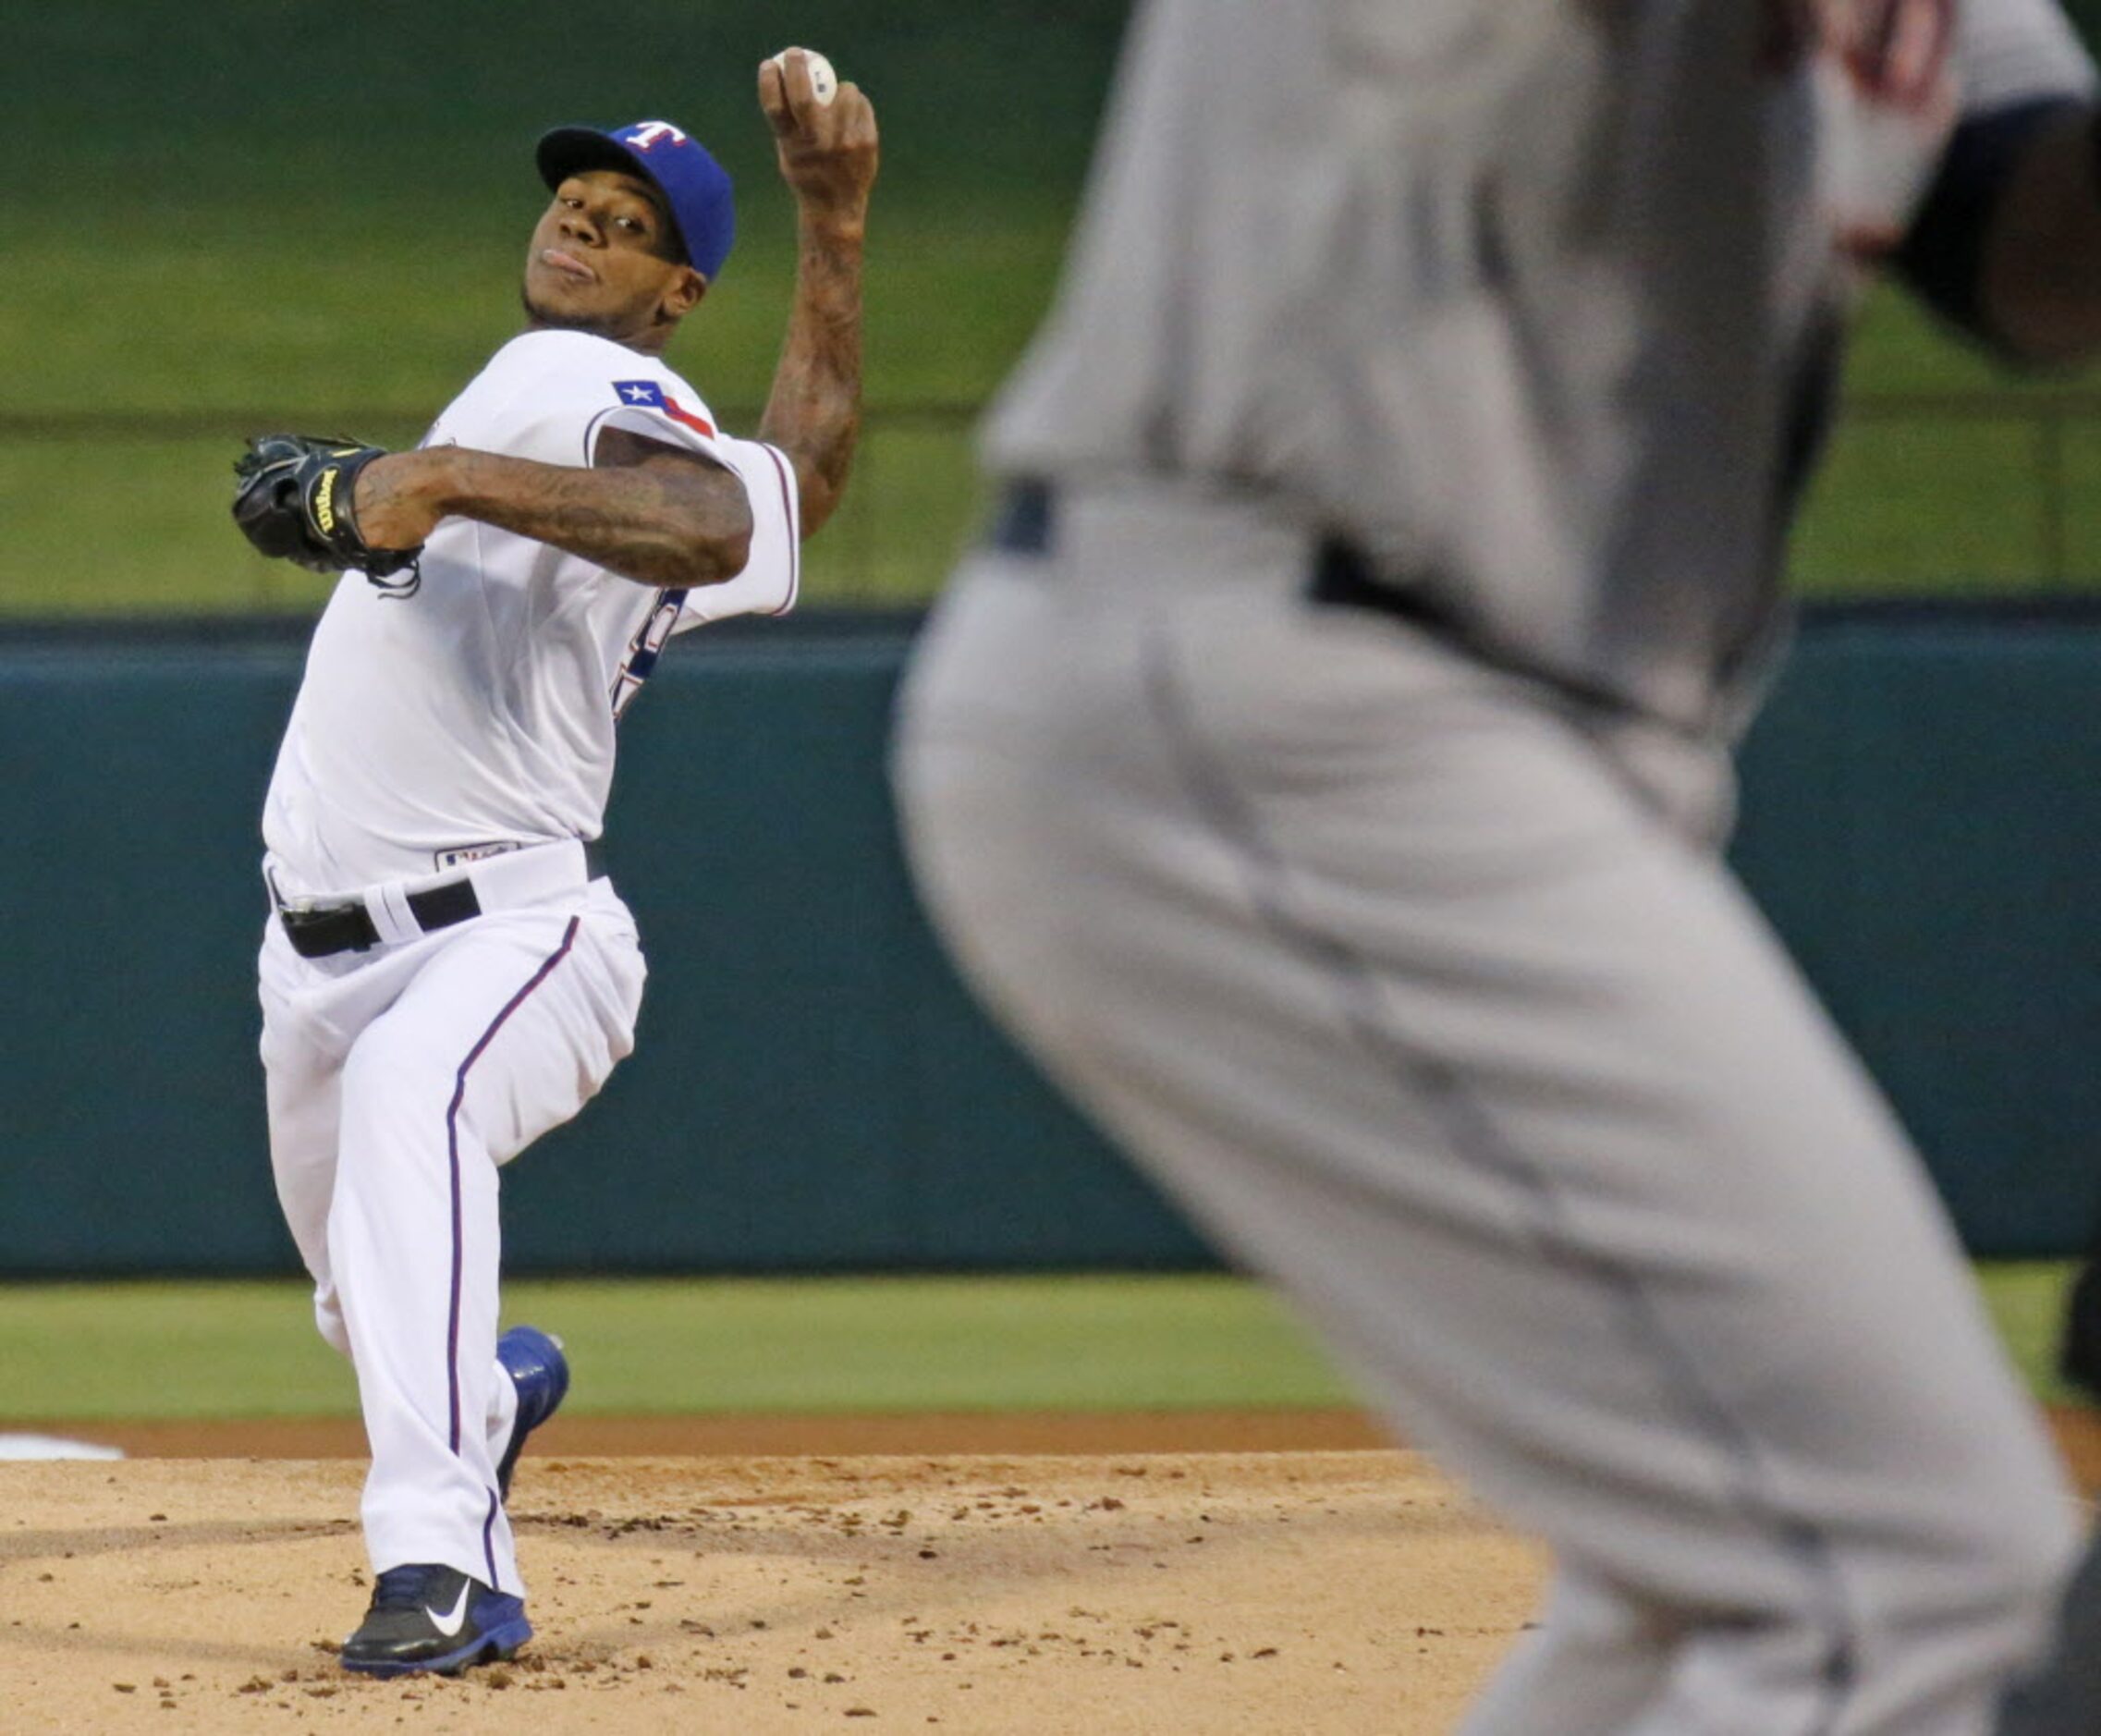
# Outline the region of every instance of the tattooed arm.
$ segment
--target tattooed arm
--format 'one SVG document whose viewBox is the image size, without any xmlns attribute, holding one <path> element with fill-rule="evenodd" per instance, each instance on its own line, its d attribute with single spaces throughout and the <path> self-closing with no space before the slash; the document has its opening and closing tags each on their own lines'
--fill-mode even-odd
<svg viewBox="0 0 2101 1736">
<path fill-rule="evenodd" d="M 599 435 L 592 469 L 564 468 L 460 447 L 434 447 L 386 456 L 367 465 L 357 478 L 355 509 L 360 529 L 371 547 L 419 548 L 441 519 L 461 515 L 563 549 L 652 587 L 703 584 L 736 576 L 747 561 L 753 520 L 741 480 L 699 454 L 617 429 L 606 429 Z M 873 108 L 854 84 L 842 83 L 829 105 L 816 103 L 804 57 L 792 52 L 786 66 L 761 63 L 759 100 L 774 133 L 781 173 L 798 202 L 799 260 L 794 300 L 759 436 L 785 453 L 797 472 L 801 535 L 811 535 L 832 516 L 843 493 L 860 423 L 862 238 L 879 152 Z"/>
<path fill-rule="evenodd" d="M 795 297 L 760 436 L 787 453 L 798 474 L 802 535 L 812 534 L 833 514 L 843 493 L 860 423 L 861 335 L 861 255 L 868 200 L 878 165 L 878 138 L 873 106 L 854 83 L 841 83 L 830 105 L 816 104 L 802 55 L 791 52 L 785 66 L 767 60 L 759 68 L 759 100 L 775 134 L 780 173 L 797 199 L 799 255 Z"/>
<path fill-rule="evenodd" d="M 701 585 L 733 577 L 746 565 L 753 520 L 743 483 L 734 473 L 704 458 L 619 429 L 605 429 L 598 436 L 595 469 L 569 468 L 460 447 L 434 447 L 391 455 L 369 464 L 358 478 L 356 506 L 359 526 L 374 546 L 418 547 L 446 516 L 464 516 L 566 550 L 641 583 L 655 587 Z"/>
</svg>

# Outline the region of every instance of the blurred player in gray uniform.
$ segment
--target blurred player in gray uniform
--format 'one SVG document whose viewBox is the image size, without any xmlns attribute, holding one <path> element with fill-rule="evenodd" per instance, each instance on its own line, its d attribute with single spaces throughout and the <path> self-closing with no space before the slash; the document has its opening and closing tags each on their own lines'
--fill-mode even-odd
<svg viewBox="0 0 2101 1736">
<path fill-rule="evenodd" d="M 918 881 L 966 972 L 996 1011 L 1230 1253 L 1281 1285 L 1393 1422 L 1557 1553 L 1548 1607 L 1466 1726 L 1476 1736 L 1983 1736 L 2008 1684 L 2042 1655 L 2080 1527 L 2061 1471 L 1982 1313 L 1955 1239 L 1902 1132 L 1719 859 L 1732 808 L 1729 754 L 1785 630 L 1777 587 L 1787 513 L 1814 453 L 1850 293 L 1865 263 L 1888 253 L 1943 312 L 2017 354 L 2074 354 L 2101 335 L 2089 62 L 2048 0 L 1839 6 L 1534 0 L 1156 0 L 1138 12 L 1060 300 L 985 434 L 1004 506 L 934 620 L 903 697 L 896 773 Z"/>
</svg>

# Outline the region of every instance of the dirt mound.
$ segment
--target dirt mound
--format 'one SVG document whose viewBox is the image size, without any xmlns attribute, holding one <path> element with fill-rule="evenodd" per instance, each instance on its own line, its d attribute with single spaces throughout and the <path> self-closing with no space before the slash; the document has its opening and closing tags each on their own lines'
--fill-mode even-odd
<svg viewBox="0 0 2101 1736">
<path fill-rule="evenodd" d="M 0 1464 L 0 1688 L 9 1731 L 235 1730 L 407 1721 L 430 1731 L 540 1731 L 807 1730 L 844 1719 L 978 1731 L 1444 1731 L 1530 1615 L 1542 1571 L 1536 1552 L 1484 1519 L 1416 1456 L 1373 1451 L 1083 1457 L 547 1459 L 522 1467 L 514 1503 L 537 1639 L 516 1662 L 448 1681 L 373 1682 L 341 1672 L 333 1651 L 361 1612 L 369 1586 L 355 1517 L 360 1469 L 351 1461 L 145 1461 Z"/>
<path fill-rule="evenodd" d="M 1544 1566 L 1536 1552 L 1487 1521 L 1415 1455 L 1353 1449 L 1378 1438 L 1368 1418 L 1341 1412 L 1097 1418 L 556 1419 L 521 1469 L 513 1504 L 538 1637 L 515 1663 L 446 1681 L 376 1683 L 341 1672 L 334 1655 L 370 1594 L 355 1517 L 360 1475 L 353 1423 L 81 1425 L 74 1431 L 146 1453 L 259 1456 L 0 1464 L 0 1727 L 11 1733 L 230 1730 L 408 1723 L 433 1732 L 568 1731 L 804 1731 L 842 1718 L 975 1732 L 1355 1731 L 1416 1736 L 1446 1731 L 1531 1613 Z M 2101 1482 L 2101 1417 L 2069 1410 L 2052 1417 L 2069 1464 L 2090 1495 Z"/>
</svg>

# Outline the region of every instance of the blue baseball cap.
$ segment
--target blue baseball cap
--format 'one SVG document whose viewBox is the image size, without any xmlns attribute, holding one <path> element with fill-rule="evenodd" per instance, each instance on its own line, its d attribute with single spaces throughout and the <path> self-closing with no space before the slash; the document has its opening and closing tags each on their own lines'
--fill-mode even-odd
<svg viewBox="0 0 2101 1736">
<path fill-rule="evenodd" d="M 664 195 L 687 262 L 712 283 L 731 250 L 735 229 L 732 179 L 709 153 L 680 128 L 663 120 L 645 120 L 610 131 L 581 126 L 556 128 L 541 136 L 536 148 L 537 167 L 551 190 L 570 175 L 592 169 L 611 169 L 641 176 Z"/>
</svg>

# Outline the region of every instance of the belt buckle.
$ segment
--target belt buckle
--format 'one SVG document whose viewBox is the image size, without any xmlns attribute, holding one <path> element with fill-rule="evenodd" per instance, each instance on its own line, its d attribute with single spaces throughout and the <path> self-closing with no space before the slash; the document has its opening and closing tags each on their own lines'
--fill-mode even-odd
<svg viewBox="0 0 2101 1736">
<path fill-rule="evenodd" d="M 279 910 L 280 920 L 288 930 L 304 930 L 346 917 L 360 907 L 337 901 L 325 901 L 310 897 L 302 897 L 284 903 Z"/>
</svg>

